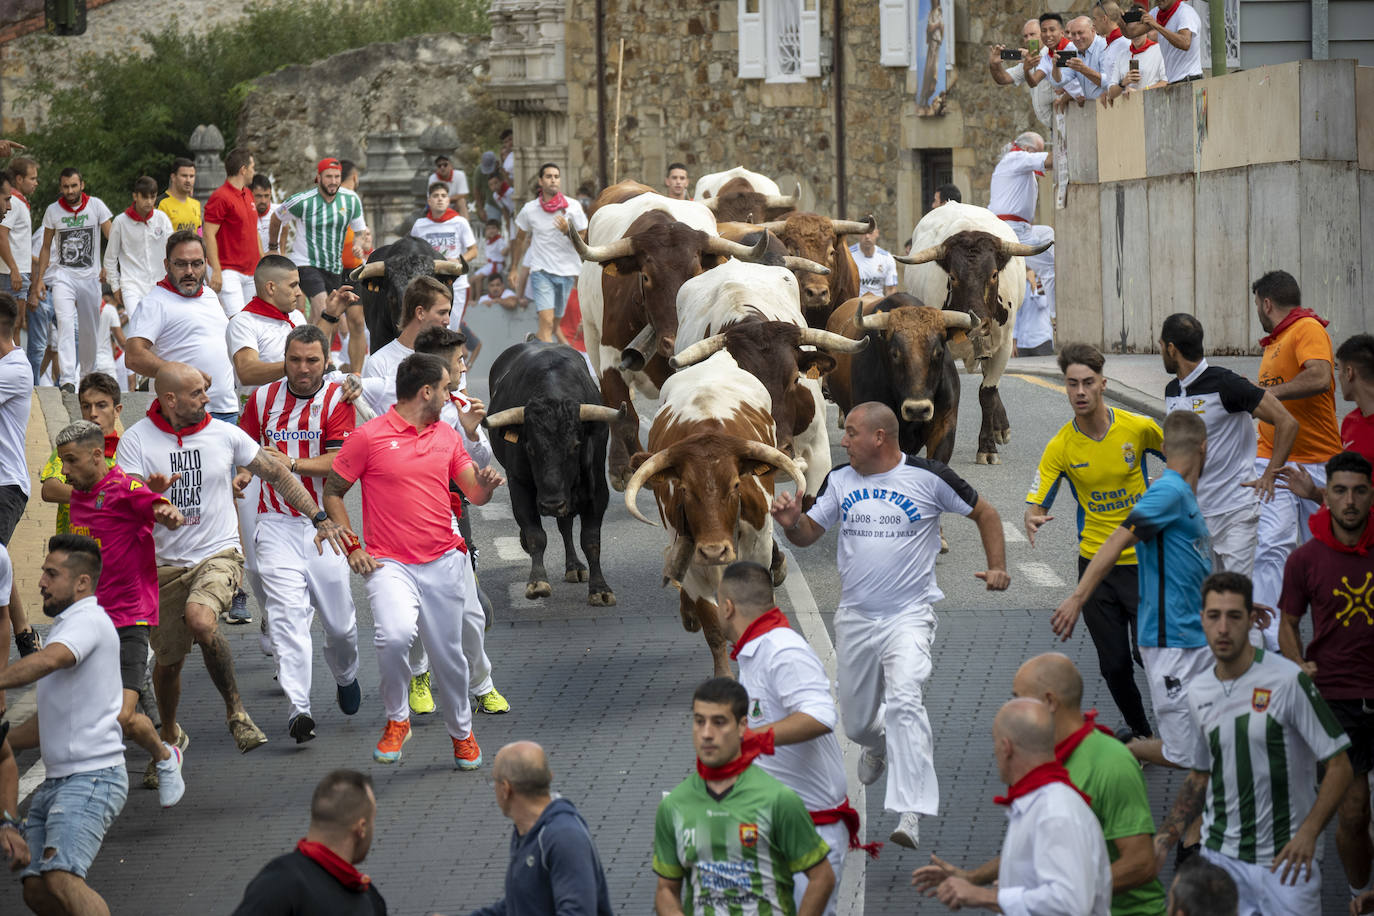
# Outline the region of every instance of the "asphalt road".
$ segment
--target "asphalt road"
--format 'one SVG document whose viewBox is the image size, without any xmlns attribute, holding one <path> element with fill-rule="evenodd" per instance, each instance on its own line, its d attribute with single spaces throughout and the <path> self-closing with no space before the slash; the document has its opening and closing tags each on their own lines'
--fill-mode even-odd
<svg viewBox="0 0 1374 916">
<path fill-rule="evenodd" d="M 557 789 L 578 805 L 596 837 L 618 913 L 650 913 L 655 879 L 649 866 L 655 805 L 693 766 L 688 710 L 691 689 L 711 673 L 711 658 L 701 636 L 682 631 L 675 593 L 659 587 L 665 533 L 631 519 L 615 492 L 603 532 L 603 562 L 619 604 L 610 609 L 588 607 L 584 585 L 555 582 L 553 598 L 528 602 L 522 595 L 528 569 L 503 491 L 477 514 L 482 582 L 496 605 L 497 621 L 487 636 L 496 682 L 514 706 L 509 715 L 479 718 L 475 729 L 488 763 L 477 773 L 455 773 L 442 723 L 435 715 L 415 719 L 416 733 L 398 766 L 376 765 L 370 752 L 382 728 L 370 615 L 357 578 L 364 703 L 359 715 L 346 719 L 333 704 L 332 681 L 316 651 L 315 699 L 319 739 L 299 747 L 285 734 L 286 707 L 251 627 L 229 628 L 246 705 L 272 742 L 246 756 L 238 755 L 222 722 L 222 709 L 198 658 L 187 664 L 182 720 L 193 741 L 186 756 L 187 798 L 174 809 L 161 811 L 154 793 L 141 789 L 142 753 L 130 752 L 131 793 L 89 876 L 117 913 L 228 914 L 256 869 L 304 835 L 312 786 L 329 768 L 363 768 L 376 779 L 379 808 L 376 843 L 364 866 L 397 914 L 464 913 L 501 896 L 510 828 L 493 803 L 489 762 L 500 745 L 516 739 L 538 739 L 549 751 Z M 1011 676 L 1022 659 L 1062 647 L 1085 672 L 1087 705 L 1098 705 L 1107 724 L 1118 722 L 1084 631 L 1061 647 L 1049 631 L 1049 611 L 1066 593 L 1076 573 L 1073 505 L 1061 501 L 1033 550 L 1020 532 L 1023 501 L 1042 445 L 1069 416 L 1063 393 L 1045 381 L 1014 376 L 1002 388 L 1014 430 L 998 466 L 975 466 L 973 457 L 978 419 L 973 377 L 967 376 L 953 467 L 1003 514 L 1012 589 L 990 594 L 972 574 L 986 567 L 976 530 L 966 519 L 947 518 L 944 529 L 952 550 L 937 565 L 943 601 L 927 697 L 942 795 L 940 816 L 922 821 L 922 848 L 915 853 L 888 844 L 876 862 L 849 857 L 840 912 L 877 914 L 944 911 L 909 888 L 909 873 L 933 852 L 953 862 L 976 864 L 996 854 L 1005 828 L 989 734 L 993 713 L 1010 694 Z M 839 591 L 832 536 L 806 550 L 794 552 L 780 602 L 824 657 Z M 862 795 L 853 778 L 853 748 L 847 748 L 853 801 L 865 811 L 868 837 L 885 839 L 896 817 L 881 810 L 882 780 Z M 1145 773 L 1157 819 L 1162 819 L 1182 776 L 1148 767 Z M 1326 912 L 1341 912 L 1345 891 L 1333 849 L 1327 849 Z M 22 912 L 17 881 L 0 878 L 0 913 Z M 21 770 L 33 782 L 35 754 L 20 755 Z M 835 432 L 833 459 L 844 461 Z"/>
</svg>

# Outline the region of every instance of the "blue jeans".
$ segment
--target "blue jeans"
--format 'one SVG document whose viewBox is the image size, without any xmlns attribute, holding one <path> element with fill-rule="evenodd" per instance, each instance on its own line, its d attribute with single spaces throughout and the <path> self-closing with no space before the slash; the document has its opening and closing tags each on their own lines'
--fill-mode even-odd
<svg viewBox="0 0 1374 916">
<path fill-rule="evenodd" d="M 556 319 L 560 319 L 564 314 L 567 302 L 578 278 L 574 276 L 557 275 L 538 270 L 530 272 L 528 281 L 529 295 L 535 306 L 536 312 L 553 310 Z"/>
<path fill-rule="evenodd" d="M 43 781 L 34 792 L 24 825 L 24 836 L 31 853 L 31 861 L 21 878 L 39 877 L 45 872 L 55 870 L 67 872 L 84 879 L 110 826 L 125 804 L 128 787 L 127 770 L 123 762 L 116 766 Z M 47 849 L 54 849 L 54 854 L 48 859 L 44 854 Z"/>
<path fill-rule="evenodd" d="M 45 291 L 45 295 L 39 300 L 37 305 L 28 310 L 26 321 L 26 331 L 25 352 L 33 371 L 35 384 L 38 382 L 42 360 L 47 348 L 55 314 L 50 291 Z M 24 295 L 26 298 L 30 283 L 29 276 L 25 275 Z"/>
<path fill-rule="evenodd" d="M 213 418 L 236 426 L 238 422 L 238 414 L 235 412 L 215 412 L 211 411 L 210 414 Z"/>
</svg>

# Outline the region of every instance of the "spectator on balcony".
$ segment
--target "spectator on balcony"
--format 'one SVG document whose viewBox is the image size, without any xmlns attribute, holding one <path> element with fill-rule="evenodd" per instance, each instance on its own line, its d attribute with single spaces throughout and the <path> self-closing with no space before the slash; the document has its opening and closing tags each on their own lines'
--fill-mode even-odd
<svg viewBox="0 0 1374 916">
<path fill-rule="evenodd" d="M 1071 71 L 1077 82 L 1079 93 L 1072 93 L 1081 106 L 1085 100 L 1095 100 L 1103 93 L 1107 82 L 1104 76 L 1107 53 L 1107 40 L 1096 32 L 1091 19 L 1086 16 L 1079 16 L 1068 22 L 1068 35 L 1078 54 L 1056 69 Z"/>
<path fill-rule="evenodd" d="M 1039 61 L 1033 65 L 1028 63 L 1025 75 L 1028 84 L 1035 87 L 1048 78 L 1051 88 L 1066 93 L 1071 97 L 1080 92 L 1076 75 L 1057 66 L 1057 52 L 1070 49 L 1070 42 L 1063 30 L 1063 18 L 1059 13 L 1049 12 L 1039 16 L 1041 37 Z"/>
<path fill-rule="evenodd" d="M 1120 5 L 1114 0 L 1097 0 L 1090 14 L 1094 30 L 1106 40 L 1106 53 L 1102 73 L 1104 86 L 1109 88 L 1111 84 L 1110 75 L 1119 64 L 1125 70 L 1124 61 L 1130 54 L 1131 41 L 1122 32 L 1117 22 L 1121 14 Z"/>
<path fill-rule="evenodd" d="M 1004 86 L 1025 86 L 1030 96 L 1033 109 L 1039 121 L 1047 127 L 1051 125 L 1053 90 L 1051 85 L 1042 81 L 1038 84 L 1031 83 L 1027 78 L 1027 63 L 1033 68 L 1039 59 L 1041 32 L 1039 20 L 1030 18 L 1024 23 L 1021 34 L 1020 61 L 1011 67 L 1006 67 L 1001 58 L 1001 54 L 1006 49 L 1004 45 L 993 45 L 990 50 L 989 71 L 995 83 Z"/>
<path fill-rule="evenodd" d="M 1141 21 L 1133 23 L 1121 22 L 1122 33 L 1132 38 L 1148 33 L 1152 28 L 1156 33 L 1168 83 L 1175 83 L 1199 79 L 1202 75 L 1201 44 L 1198 38 L 1201 27 L 1200 17 L 1186 0 L 1176 0 L 1166 5 L 1161 1 L 1161 5 L 1144 14 Z"/>
<path fill-rule="evenodd" d="M 1033 224 L 1039 191 L 1037 177 L 1050 171 L 1051 161 L 1042 136 L 1028 130 L 1005 146 L 991 177 L 989 209 L 1015 233 L 1019 241 L 1025 244 L 1040 245 L 1053 240 L 1055 231 L 1050 226 Z M 1050 247 L 1042 253 L 1025 258 L 1025 266 L 1034 271 L 1044 291 L 1049 315 L 1056 315 L 1054 247 Z"/>
<path fill-rule="evenodd" d="M 1131 40 L 1128 53 L 1109 74 L 1109 89 L 1099 100 L 1105 105 L 1109 105 L 1125 92 L 1156 88 L 1168 85 L 1163 60 L 1157 42 L 1146 32 Z"/>
</svg>

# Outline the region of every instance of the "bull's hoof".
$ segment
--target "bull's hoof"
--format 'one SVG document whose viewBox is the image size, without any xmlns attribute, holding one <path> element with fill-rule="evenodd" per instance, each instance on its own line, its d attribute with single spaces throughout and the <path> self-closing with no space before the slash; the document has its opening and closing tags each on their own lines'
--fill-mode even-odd
<svg viewBox="0 0 1374 916">
<path fill-rule="evenodd" d="M 548 597 L 552 596 L 552 588 L 549 582 L 540 580 L 527 583 L 525 593 L 525 597 L 530 600 Z"/>
<path fill-rule="evenodd" d="M 1011 433 L 1009 428 L 996 431 L 995 435 L 995 439 L 998 444 L 1007 444 L 1011 438 Z"/>
<path fill-rule="evenodd" d="M 617 603 L 614 593 L 608 589 L 604 591 L 589 593 L 588 604 L 595 607 L 611 607 L 616 605 Z"/>
<path fill-rule="evenodd" d="M 787 567 L 785 558 L 780 557 L 779 562 L 770 569 L 772 583 L 775 588 L 782 586 L 786 579 L 787 575 Z"/>
<path fill-rule="evenodd" d="M 690 632 L 697 632 L 701 630 L 701 624 L 694 614 L 680 608 L 680 612 L 683 626 L 685 631 Z"/>
<path fill-rule="evenodd" d="M 618 492 L 623 492 L 633 473 L 627 466 L 626 468 L 611 469 L 609 473 L 609 481 L 612 488 Z"/>
<path fill-rule="evenodd" d="M 997 452 L 987 452 L 979 451 L 976 456 L 976 464 L 983 465 L 991 465 L 1000 464 L 1000 458 Z"/>
<path fill-rule="evenodd" d="M 564 581 L 569 583 L 586 582 L 588 579 L 588 572 L 586 567 L 580 564 L 577 566 L 569 568 L 565 571 Z"/>
</svg>

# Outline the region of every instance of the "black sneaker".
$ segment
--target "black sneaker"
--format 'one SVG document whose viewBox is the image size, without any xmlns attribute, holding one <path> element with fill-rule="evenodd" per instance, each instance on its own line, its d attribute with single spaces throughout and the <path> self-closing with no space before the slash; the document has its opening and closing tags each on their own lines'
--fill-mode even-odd
<svg viewBox="0 0 1374 916">
<path fill-rule="evenodd" d="M 247 607 L 247 593 L 241 589 L 234 594 L 230 608 L 226 615 L 226 621 L 231 624 L 246 624 L 252 622 L 252 616 Z"/>
<path fill-rule="evenodd" d="M 315 722 L 309 714 L 301 713 L 291 719 L 289 725 L 289 733 L 295 740 L 297 744 L 302 744 L 317 737 L 314 730 Z"/>
<path fill-rule="evenodd" d="M 39 651 L 42 647 L 42 642 L 36 630 L 31 627 L 23 632 L 14 634 L 14 641 L 20 657 L 24 657 Z"/>
</svg>

